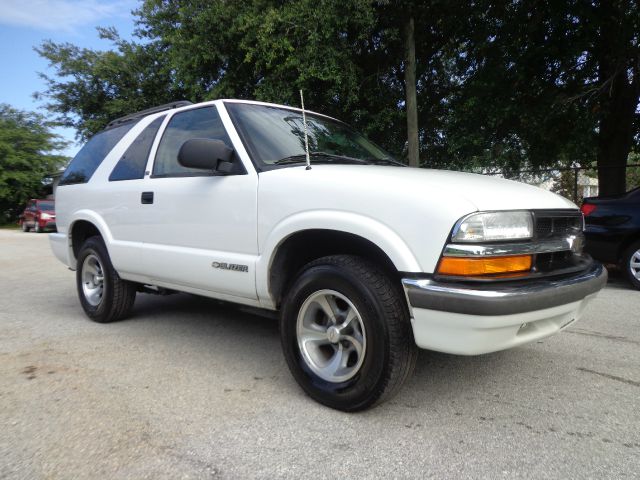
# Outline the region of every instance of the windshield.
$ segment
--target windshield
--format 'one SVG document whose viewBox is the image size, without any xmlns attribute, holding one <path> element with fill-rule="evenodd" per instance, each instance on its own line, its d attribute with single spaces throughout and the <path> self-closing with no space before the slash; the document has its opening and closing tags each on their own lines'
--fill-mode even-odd
<svg viewBox="0 0 640 480">
<path fill-rule="evenodd" d="M 52 202 L 38 202 L 37 205 L 40 210 L 46 211 L 50 211 L 54 210 L 54 203 Z"/>
<path fill-rule="evenodd" d="M 228 102 L 225 105 L 248 146 L 254 159 L 263 167 L 278 165 L 305 163 L 305 147 L 303 113 L 283 108 L 260 105 Z M 339 163 L 394 164 L 401 165 L 382 149 L 343 123 L 322 116 L 306 114 L 311 163 Z"/>
</svg>

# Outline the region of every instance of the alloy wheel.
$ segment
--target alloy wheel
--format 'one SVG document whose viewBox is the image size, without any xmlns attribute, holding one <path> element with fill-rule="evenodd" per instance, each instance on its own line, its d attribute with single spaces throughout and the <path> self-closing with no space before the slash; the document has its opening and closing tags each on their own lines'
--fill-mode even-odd
<svg viewBox="0 0 640 480">
<path fill-rule="evenodd" d="M 95 254 L 89 254 L 84 260 L 81 273 L 83 294 L 87 302 L 94 307 L 99 305 L 102 300 L 104 292 L 104 278 L 103 269 L 99 259 Z"/>
<path fill-rule="evenodd" d="M 631 255 L 629 262 L 629 268 L 631 273 L 636 279 L 640 281 L 640 248 Z"/>
<path fill-rule="evenodd" d="M 297 319 L 297 338 L 299 348 L 305 363 L 314 373 L 324 380 L 333 383 L 343 382 L 355 376 L 361 368 L 366 352 L 366 332 L 359 312 L 350 300 L 340 293 L 332 290 L 320 290 L 309 296 L 302 305 L 299 311 Z"/>
</svg>

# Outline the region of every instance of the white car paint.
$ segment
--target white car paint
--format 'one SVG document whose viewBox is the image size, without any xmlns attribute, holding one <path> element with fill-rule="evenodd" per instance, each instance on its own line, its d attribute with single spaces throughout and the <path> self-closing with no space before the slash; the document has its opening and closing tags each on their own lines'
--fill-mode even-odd
<svg viewBox="0 0 640 480">
<path fill-rule="evenodd" d="M 477 355 L 512 348 L 556 334 L 580 318 L 585 308 L 596 295 L 591 295 L 579 301 L 549 308 L 522 313 L 503 315 L 480 316 L 425 309 L 413 309 L 411 319 L 415 342 L 420 348 L 460 355 Z"/>
</svg>

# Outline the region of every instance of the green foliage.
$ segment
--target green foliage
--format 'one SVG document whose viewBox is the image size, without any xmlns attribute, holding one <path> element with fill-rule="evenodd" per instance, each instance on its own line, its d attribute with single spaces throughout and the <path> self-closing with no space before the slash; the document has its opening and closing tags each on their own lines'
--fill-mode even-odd
<svg viewBox="0 0 640 480">
<path fill-rule="evenodd" d="M 0 224 L 10 221 L 15 221 L 19 212 L 30 198 L 39 197 L 43 190 L 43 180 L 45 176 L 56 172 L 68 159 L 55 153 L 66 145 L 52 132 L 49 125 L 41 115 L 19 111 L 5 104 L 0 104 Z"/>
<path fill-rule="evenodd" d="M 198 0 L 176 2 L 146 1 L 138 13 L 145 37 L 150 41 L 161 41 L 176 72 L 176 81 L 185 87 L 188 98 L 196 101 L 219 98 L 247 98 L 299 106 L 299 89 L 304 89 L 306 106 L 343 119 L 363 130 L 373 138 L 400 154 L 404 143 L 403 113 L 397 102 L 403 98 L 402 84 L 393 72 L 393 67 L 398 68 L 401 57 L 393 51 L 385 51 L 386 33 L 380 24 L 376 9 L 371 2 L 362 0 L 294 0 L 287 2 L 268 0 L 237 2 Z"/>
<path fill-rule="evenodd" d="M 122 41 L 113 30 L 100 30 L 100 35 L 113 41 L 114 51 L 100 52 L 45 41 L 38 51 L 56 68 L 57 77 L 47 79 L 49 108 L 84 138 L 102 127 L 111 119 L 146 107 L 183 98 L 194 101 L 233 97 L 299 105 L 298 89 L 304 89 L 307 106 L 351 123 L 391 152 L 404 157 L 406 146 L 403 27 L 409 14 L 415 19 L 418 118 L 422 165 L 478 171 L 501 170 L 508 174 L 525 169 L 593 164 L 612 152 L 618 156 L 636 148 L 640 132 L 639 116 L 628 109 L 616 109 L 617 102 L 636 105 L 640 86 L 637 60 L 640 56 L 637 35 L 640 23 L 637 4 L 628 0 L 584 2 L 542 2 L 509 0 L 468 2 L 393 0 L 253 0 L 234 2 L 226 0 L 145 0 L 135 14 L 139 22 L 136 41 Z M 599 127 L 609 127 L 631 121 L 634 132 L 617 137 L 603 134 Z M 611 35 L 610 25 L 619 25 L 618 35 Z"/>
<path fill-rule="evenodd" d="M 184 93 L 174 78 L 174 72 L 166 59 L 166 50 L 157 42 L 142 44 L 122 40 L 113 29 L 99 29 L 99 37 L 112 40 L 115 50 L 97 51 L 78 47 L 68 43 L 58 44 L 47 40 L 37 49 L 38 53 L 49 61 L 50 66 L 55 67 L 56 77 L 41 75 L 47 84 L 46 92 L 35 96 L 48 99 L 46 106 L 51 112 L 58 114 L 57 121 L 62 125 L 76 129 L 78 139 L 84 140 L 101 129 L 111 120 L 124 115 L 183 97 Z"/>
<path fill-rule="evenodd" d="M 451 97 L 451 112 L 448 127 L 451 151 L 458 157 L 473 159 L 481 165 L 492 163 L 507 171 L 520 169 L 523 165 L 534 168 L 585 161 L 594 158 L 594 144 L 593 119 L 588 109 L 569 98 L 578 91 L 576 81 L 566 78 L 584 50 L 572 37 L 576 35 L 572 22 L 574 18 L 569 4 L 548 2 L 534 5 L 530 2 L 478 2 L 478 11 L 486 11 L 487 20 L 479 22 L 478 13 L 468 17 L 466 31 L 473 31 L 473 37 L 467 40 L 463 37 L 464 45 L 455 60 L 455 69 L 461 85 Z"/>
</svg>

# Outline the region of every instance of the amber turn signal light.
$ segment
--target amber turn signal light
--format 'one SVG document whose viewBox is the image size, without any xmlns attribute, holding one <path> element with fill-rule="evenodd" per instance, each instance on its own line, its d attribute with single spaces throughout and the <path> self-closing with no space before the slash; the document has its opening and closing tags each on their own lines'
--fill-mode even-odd
<svg viewBox="0 0 640 480">
<path fill-rule="evenodd" d="M 444 275 L 467 276 L 474 276 L 523 272 L 530 270 L 532 265 L 532 255 L 518 255 L 520 256 L 497 257 L 475 258 L 445 257 L 442 258 L 438 267 L 438 273 Z"/>
</svg>

